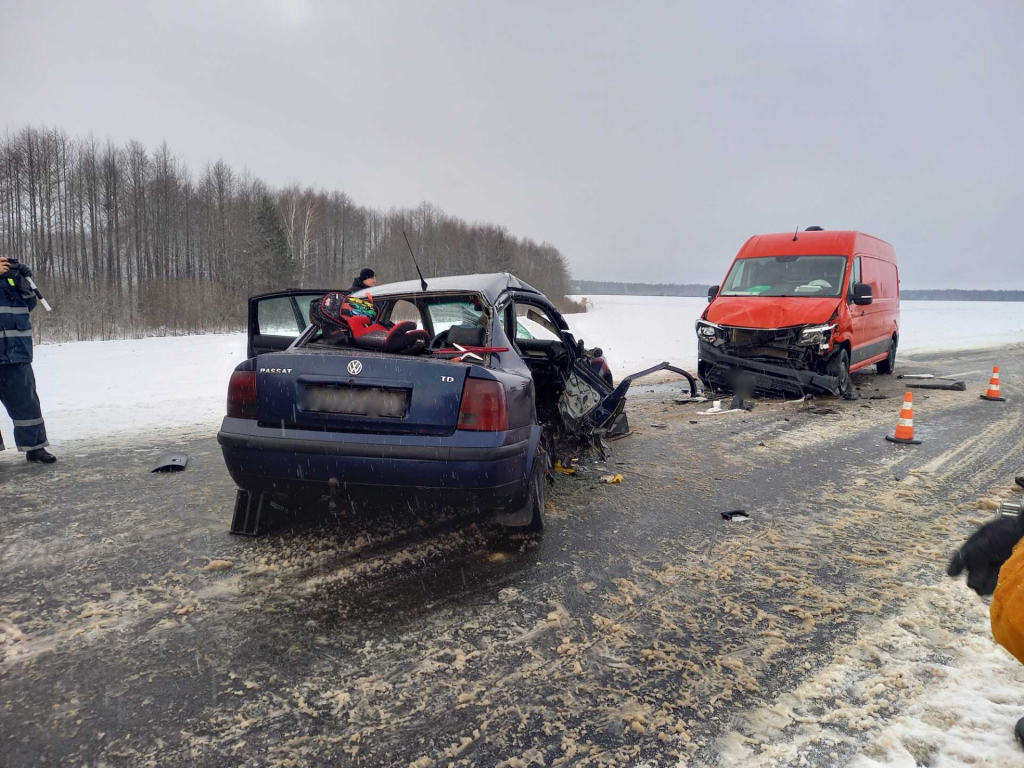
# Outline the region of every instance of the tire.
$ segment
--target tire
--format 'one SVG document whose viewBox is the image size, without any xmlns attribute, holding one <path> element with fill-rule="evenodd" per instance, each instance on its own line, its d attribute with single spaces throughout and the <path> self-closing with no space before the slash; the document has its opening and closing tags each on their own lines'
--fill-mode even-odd
<svg viewBox="0 0 1024 768">
<path fill-rule="evenodd" d="M 897 346 L 897 340 L 895 336 L 891 340 L 887 359 L 876 364 L 876 370 L 879 375 L 890 375 L 893 373 L 895 366 Z"/>
<path fill-rule="evenodd" d="M 852 388 L 852 382 L 850 374 L 850 361 L 849 352 L 844 347 L 829 360 L 828 367 L 828 374 L 839 379 L 839 389 L 838 396 L 842 397 L 848 394 Z"/>
<path fill-rule="evenodd" d="M 547 454 L 543 449 L 539 448 L 534 462 L 527 502 L 532 508 L 532 517 L 525 529 L 532 532 L 540 532 L 544 526 L 545 496 L 545 481 L 547 473 Z"/>
</svg>

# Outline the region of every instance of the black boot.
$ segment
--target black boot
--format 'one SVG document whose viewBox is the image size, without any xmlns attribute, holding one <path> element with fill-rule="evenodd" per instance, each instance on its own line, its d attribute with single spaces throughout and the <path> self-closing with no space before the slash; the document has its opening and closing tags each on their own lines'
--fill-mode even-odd
<svg viewBox="0 0 1024 768">
<path fill-rule="evenodd" d="M 1024 718 L 1021 718 L 1016 724 L 1014 731 L 1015 736 L 1019 744 L 1024 748 Z"/>
<path fill-rule="evenodd" d="M 26 458 L 28 462 L 37 463 L 51 464 L 57 461 L 56 457 L 51 454 L 43 448 L 38 448 L 40 449 L 31 450 L 26 453 Z"/>
</svg>

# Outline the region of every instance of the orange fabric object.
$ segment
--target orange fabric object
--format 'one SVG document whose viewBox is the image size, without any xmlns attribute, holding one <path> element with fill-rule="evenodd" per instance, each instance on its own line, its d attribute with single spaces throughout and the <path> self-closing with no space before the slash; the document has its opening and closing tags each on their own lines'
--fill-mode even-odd
<svg viewBox="0 0 1024 768">
<path fill-rule="evenodd" d="M 1024 540 L 1015 547 L 1010 558 L 1000 568 L 998 583 L 994 593 L 990 607 L 990 615 L 993 635 L 996 641 L 1004 647 L 1020 661 L 1024 664 Z"/>
</svg>

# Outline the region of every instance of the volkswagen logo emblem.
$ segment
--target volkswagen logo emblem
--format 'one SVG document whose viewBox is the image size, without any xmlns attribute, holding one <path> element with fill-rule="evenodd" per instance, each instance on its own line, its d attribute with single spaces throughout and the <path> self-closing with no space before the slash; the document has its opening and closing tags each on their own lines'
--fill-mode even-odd
<svg viewBox="0 0 1024 768">
<path fill-rule="evenodd" d="M 347 368 L 348 373 L 354 376 L 360 374 L 363 368 L 361 361 L 357 360 L 353 360 L 348 363 Z"/>
</svg>

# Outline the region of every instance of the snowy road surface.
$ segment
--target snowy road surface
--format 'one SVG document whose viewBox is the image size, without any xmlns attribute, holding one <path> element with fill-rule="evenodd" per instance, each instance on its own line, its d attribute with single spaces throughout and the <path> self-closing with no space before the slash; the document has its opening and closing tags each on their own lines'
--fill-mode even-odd
<svg viewBox="0 0 1024 768">
<path fill-rule="evenodd" d="M 63 450 L 91 450 L 98 446 L 122 444 L 128 434 L 163 435 L 190 430 L 201 433 L 214 429 L 223 415 L 227 381 L 232 370 L 245 356 L 245 336 L 230 334 L 41 346 L 36 349 L 35 370 L 51 443 Z M 593 308 L 588 313 L 566 317 L 575 333 L 590 346 L 602 346 L 617 378 L 667 360 L 691 370 L 696 369 L 694 323 L 708 302 L 700 298 L 609 296 L 587 297 Z M 970 302 L 903 302 L 901 354 L 933 350 L 979 348 L 1024 341 L 1024 303 Z M 10 437 L 12 425 L 0 408 L 0 432 Z"/>
<path fill-rule="evenodd" d="M 193 458 L 186 473 L 154 477 L 146 470 L 167 441 L 157 436 L 80 455 L 73 450 L 53 469 L 0 460 L 0 763 L 132 766 L 679 766 L 1011 766 L 1022 761 L 1010 731 L 1024 711 L 1024 668 L 991 643 L 984 602 L 942 573 L 949 553 L 988 512 L 992 497 L 1011 497 L 1024 439 L 1024 349 L 930 357 L 905 371 L 967 372 L 968 392 L 918 393 L 915 421 L 923 445 L 907 449 L 882 440 L 894 427 L 904 383 L 890 377 L 854 376 L 865 400 L 760 403 L 752 413 L 705 416 L 701 406 L 675 404 L 665 387 L 639 388 L 629 403 L 634 436 L 615 443 L 609 465 L 558 478 L 549 495 L 544 535 L 505 537 L 482 517 L 450 511 L 342 512 L 337 519 L 281 519 L 275 533 L 253 541 L 226 534 L 233 493 L 214 439 L 200 435 L 183 442 Z M 1006 404 L 978 400 L 992 362 L 1003 365 Z M 596 476 L 611 469 L 627 477 L 622 486 L 599 485 Z M 748 522 L 726 523 L 718 513 L 743 508 Z"/>
</svg>

